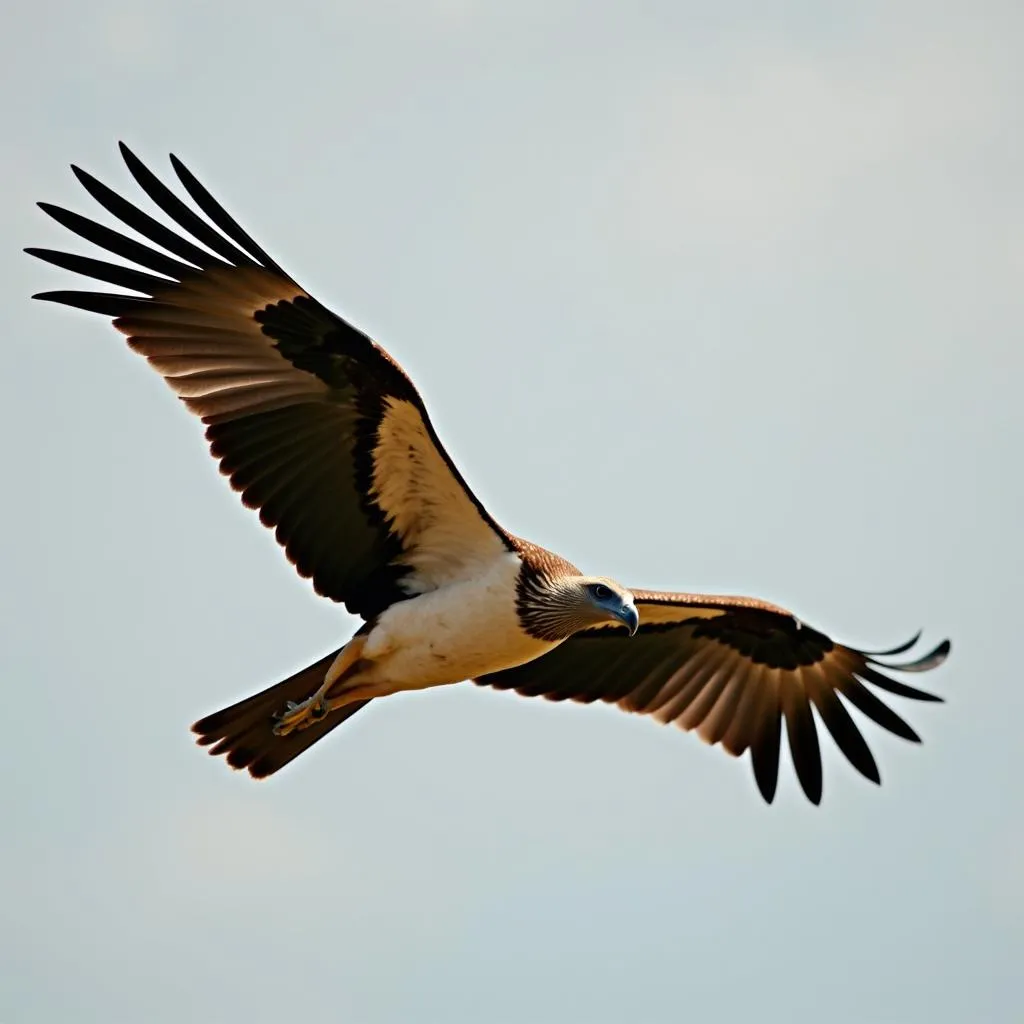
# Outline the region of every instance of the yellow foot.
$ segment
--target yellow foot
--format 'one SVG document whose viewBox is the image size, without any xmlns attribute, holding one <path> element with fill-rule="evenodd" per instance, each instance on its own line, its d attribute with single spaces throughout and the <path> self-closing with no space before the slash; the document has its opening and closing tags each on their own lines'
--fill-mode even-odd
<svg viewBox="0 0 1024 1024">
<path fill-rule="evenodd" d="M 328 712 L 328 705 L 320 691 L 315 695 L 300 703 L 288 701 L 283 711 L 276 714 L 273 729 L 274 734 L 278 736 L 285 736 L 295 731 L 300 731 L 321 720 Z"/>
<path fill-rule="evenodd" d="M 359 671 L 361 654 L 366 641 L 365 635 L 357 635 L 345 646 L 329 669 L 321 686 L 312 696 L 301 702 L 287 701 L 283 711 L 274 715 L 273 733 L 278 736 L 285 736 L 295 731 L 300 731 L 320 721 L 333 710 L 349 702 L 351 697 L 340 695 L 345 692 L 344 688 L 329 696 L 337 684 L 345 681 L 348 676 Z"/>
</svg>

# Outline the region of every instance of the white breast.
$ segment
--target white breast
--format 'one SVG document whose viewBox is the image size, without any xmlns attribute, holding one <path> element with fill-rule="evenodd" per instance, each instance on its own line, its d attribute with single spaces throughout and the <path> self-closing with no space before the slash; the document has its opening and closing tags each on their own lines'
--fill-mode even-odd
<svg viewBox="0 0 1024 1024">
<path fill-rule="evenodd" d="M 558 644 L 531 638 L 521 630 L 515 608 L 516 583 L 521 563 L 517 554 L 505 553 L 495 561 L 492 569 L 478 579 L 456 583 L 396 604 L 384 611 L 369 635 L 361 657 L 373 664 L 360 680 L 380 684 L 383 692 L 420 688 L 461 681 L 521 664 L 553 649 Z"/>
</svg>

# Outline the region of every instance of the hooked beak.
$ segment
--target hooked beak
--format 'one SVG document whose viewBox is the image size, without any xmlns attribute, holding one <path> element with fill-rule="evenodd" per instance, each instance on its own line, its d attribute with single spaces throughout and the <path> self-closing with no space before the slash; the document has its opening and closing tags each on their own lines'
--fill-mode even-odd
<svg viewBox="0 0 1024 1024">
<path fill-rule="evenodd" d="M 619 609 L 615 612 L 616 616 L 621 622 L 627 626 L 630 636 L 633 636 L 637 631 L 639 624 L 639 615 L 634 603 L 630 600 L 628 603 L 624 602 Z"/>
</svg>

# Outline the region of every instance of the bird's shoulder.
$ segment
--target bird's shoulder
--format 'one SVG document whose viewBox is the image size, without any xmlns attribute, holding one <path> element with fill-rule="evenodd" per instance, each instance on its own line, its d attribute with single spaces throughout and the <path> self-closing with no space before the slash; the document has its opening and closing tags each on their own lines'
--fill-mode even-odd
<svg viewBox="0 0 1024 1024">
<path fill-rule="evenodd" d="M 513 535 L 508 535 L 510 546 L 520 561 L 520 584 L 524 585 L 542 578 L 550 580 L 566 576 L 581 575 L 580 571 L 576 566 L 560 555 L 533 542 Z"/>
</svg>

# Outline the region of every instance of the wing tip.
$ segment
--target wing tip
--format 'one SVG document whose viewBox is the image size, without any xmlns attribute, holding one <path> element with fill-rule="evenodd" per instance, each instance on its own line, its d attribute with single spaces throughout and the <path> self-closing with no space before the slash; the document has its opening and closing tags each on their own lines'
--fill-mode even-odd
<svg viewBox="0 0 1024 1024">
<path fill-rule="evenodd" d="M 949 638 L 944 639 L 928 652 L 909 661 L 900 663 L 884 662 L 876 659 L 890 657 L 908 652 L 922 636 L 920 630 L 911 641 L 887 651 L 875 652 L 861 650 L 857 652 L 863 656 L 871 663 L 889 670 L 912 673 L 929 671 L 942 665 L 948 658 L 951 652 L 952 644 Z"/>
<path fill-rule="evenodd" d="M 794 759 L 794 765 L 800 787 L 808 801 L 816 807 L 820 806 L 824 791 L 822 766 L 819 752 L 819 759 L 817 763 L 817 770 L 812 769 L 804 774 L 802 774 Z"/>
<path fill-rule="evenodd" d="M 70 305 L 67 297 L 75 293 L 68 290 L 64 289 L 62 290 L 53 290 L 35 293 L 31 295 L 32 299 L 56 303 L 59 304 Z"/>
<path fill-rule="evenodd" d="M 778 763 L 773 767 L 769 764 L 765 764 L 759 757 L 755 756 L 753 749 L 751 749 L 751 760 L 756 786 L 762 798 L 767 805 L 772 805 L 777 794 L 778 782 Z"/>
<path fill-rule="evenodd" d="M 918 629 L 908 641 L 897 645 L 889 649 L 876 651 L 868 651 L 864 650 L 859 652 L 869 657 L 886 657 L 900 654 L 909 650 L 918 643 L 923 633 L 923 629 Z"/>
</svg>

